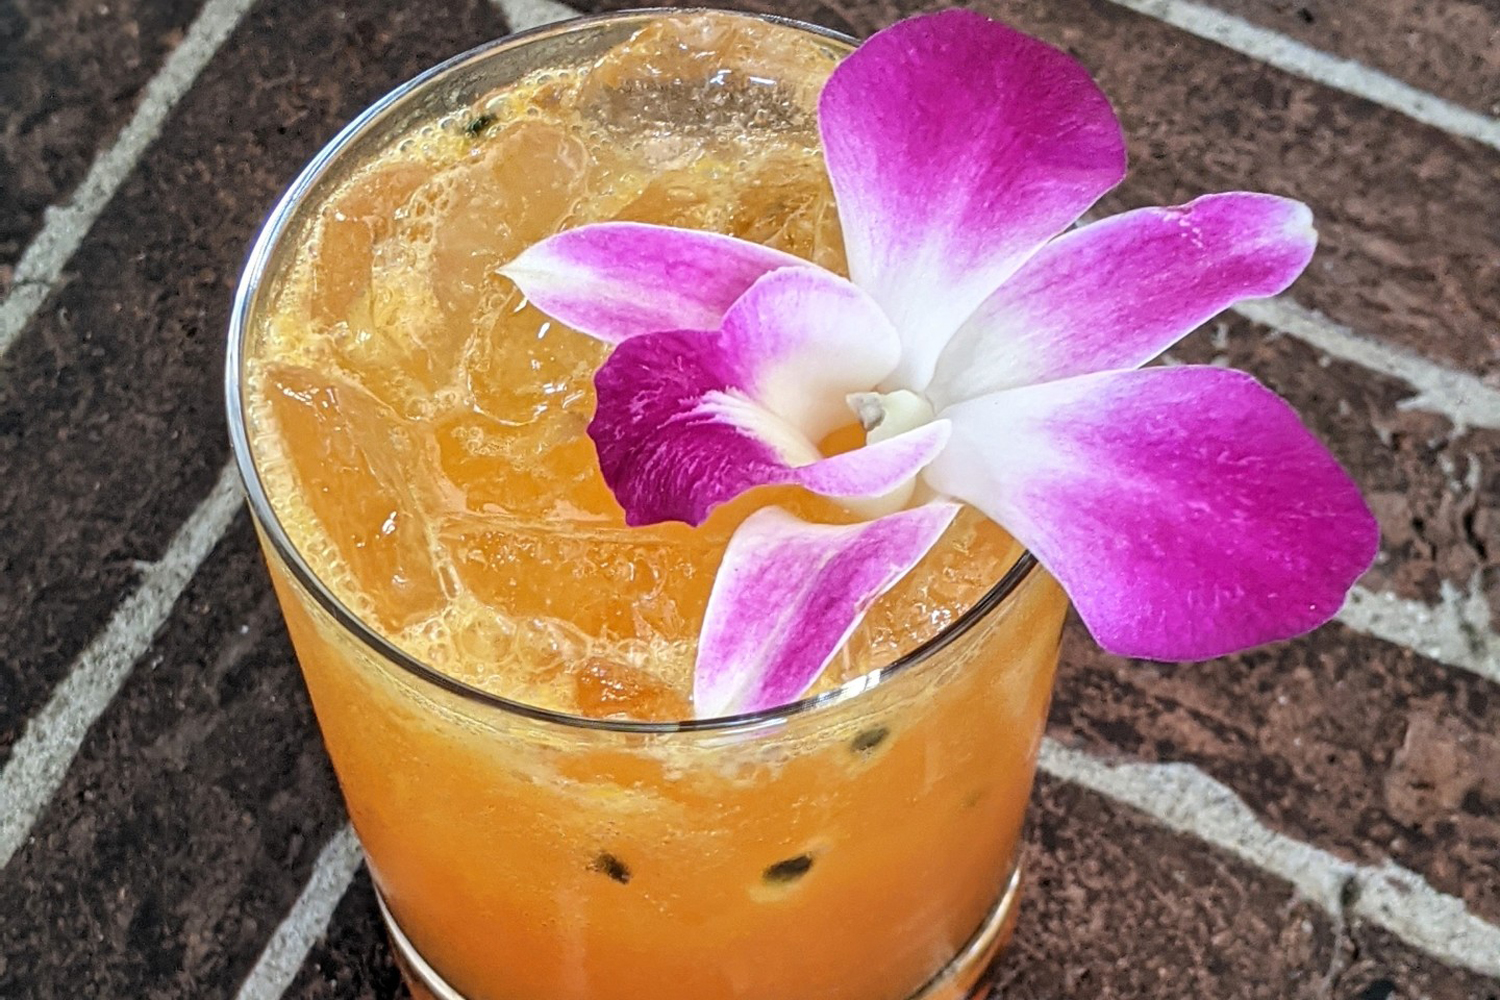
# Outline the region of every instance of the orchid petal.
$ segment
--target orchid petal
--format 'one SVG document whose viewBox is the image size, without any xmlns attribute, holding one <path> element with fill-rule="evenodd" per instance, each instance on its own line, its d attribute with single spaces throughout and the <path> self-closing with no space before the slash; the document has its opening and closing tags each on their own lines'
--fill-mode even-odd
<svg viewBox="0 0 1500 1000">
<path fill-rule="evenodd" d="M 876 600 L 906 574 L 932 548 L 960 509 L 955 503 L 933 503 L 871 521 L 842 526 L 809 524 L 776 507 L 763 508 L 745 520 L 730 539 L 709 600 L 700 637 L 694 689 L 695 713 L 702 718 L 751 712 L 792 702 L 804 694 Z"/>
<path fill-rule="evenodd" d="M 596 223 L 563 232 L 536 243 L 500 269 L 539 308 L 567 326 L 611 344 L 651 331 L 716 328 L 730 305 L 758 279 L 774 269 L 807 265 L 806 261 L 773 249 L 716 233 L 637 223 Z"/>
<path fill-rule="evenodd" d="M 851 277 L 878 300 L 901 333 L 905 347 L 901 365 L 882 388 L 924 389 L 943 346 L 975 308 L 1047 240 L 1063 230 L 1125 174 L 1125 147 L 1120 128 L 1107 100 L 1080 65 L 1062 52 L 973 12 L 952 10 L 904 21 L 869 38 L 834 71 L 820 98 L 820 129 L 840 215 Z"/>
<path fill-rule="evenodd" d="M 1240 299 L 1277 294 L 1289 285 L 1310 261 L 1317 240 L 1310 211 L 1299 202 L 1267 194 L 1236 192 L 1201 197 L 1183 206 L 1142 209 L 1118 215 L 1065 234 L 1045 246 L 979 308 L 947 346 L 928 392 L 938 406 L 1002 389 L 1106 370 L 1136 368 L 1152 359 L 1210 317 Z"/>
<path fill-rule="evenodd" d="M 1245 373 L 1208 367 L 1185 366 L 1095 374 L 987 395 L 943 410 L 954 426 L 951 444 L 923 475 L 936 489 L 972 503 L 1029 547 L 1063 586 L 1102 648 L 1121 654 L 1167 660 L 1204 659 L 1303 633 L 1327 621 L 1340 607 L 1350 585 L 1372 562 L 1378 543 L 1378 529 L 1355 484 L 1285 403 Z"/>
<path fill-rule="evenodd" d="M 757 485 L 794 484 L 824 495 L 858 497 L 881 495 L 902 486 L 942 449 L 950 433 L 946 421 L 936 420 L 881 442 L 825 459 L 815 442 L 853 417 L 843 401 L 851 392 L 869 387 L 888 373 L 900 351 L 896 335 L 872 300 L 849 282 L 819 269 L 805 267 L 775 271 L 759 280 L 727 313 L 718 331 L 672 331 L 640 335 L 623 342 L 595 375 L 598 404 L 589 432 L 597 447 L 602 473 L 633 525 L 674 519 L 699 524 L 714 507 Z"/>
</svg>

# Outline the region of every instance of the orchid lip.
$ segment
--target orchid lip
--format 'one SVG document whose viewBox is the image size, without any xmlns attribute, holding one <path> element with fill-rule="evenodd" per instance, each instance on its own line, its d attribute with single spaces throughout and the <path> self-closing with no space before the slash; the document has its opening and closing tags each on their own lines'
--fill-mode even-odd
<svg viewBox="0 0 1500 1000">
<path fill-rule="evenodd" d="M 601 473 L 625 511 L 627 524 L 640 526 L 666 519 L 698 525 L 714 508 L 759 485 L 794 485 L 830 497 L 884 495 L 910 480 L 945 448 L 951 429 L 945 420 L 917 421 L 903 432 L 886 433 L 857 450 L 822 457 L 815 443 L 849 422 L 842 402 L 851 391 L 876 383 L 897 362 L 899 337 L 871 298 L 850 282 L 820 268 L 782 268 L 758 278 L 711 329 L 642 333 L 620 342 L 594 376 L 597 406 L 587 431 L 597 447 Z"/>
</svg>

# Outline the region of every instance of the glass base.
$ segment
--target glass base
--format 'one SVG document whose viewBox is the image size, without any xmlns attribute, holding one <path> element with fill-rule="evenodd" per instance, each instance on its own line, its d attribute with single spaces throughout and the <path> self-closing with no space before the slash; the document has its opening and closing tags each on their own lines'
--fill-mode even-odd
<svg viewBox="0 0 1500 1000">
<path fill-rule="evenodd" d="M 1018 864 L 1007 881 L 1005 889 L 976 932 L 960 950 L 953 960 L 906 1000 L 970 1000 L 979 996 L 989 982 L 994 961 L 1014 931 L 1021 887 L 1021 868 Z M 423 958 L 399 926 L 377 889 L 380 911 L 393 945 L 396 960 L 415 1000 L 470 1000 L 447 983 Z"/>
</svg>

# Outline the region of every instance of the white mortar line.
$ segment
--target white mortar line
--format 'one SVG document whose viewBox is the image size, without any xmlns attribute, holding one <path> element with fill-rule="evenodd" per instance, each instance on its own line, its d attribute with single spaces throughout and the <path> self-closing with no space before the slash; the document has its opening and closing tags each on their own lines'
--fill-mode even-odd
<svg viewBox="0 0 1500 1000">
<path fill-rule="evenodd" d="M 1220 10 L 1188 0 L 1110 0 L 1117 5 L 1158 20 L 1288 72 L 1372 102 L 1454 135 L 1471 139 L 1500 150 L 1500 120 L 1466 108 L 1355 61 L 1334 56 Z"/>
<path fill-rule="evenodd" d="M 0 778 L 0 868 L 4 867 L 25 842 L 35 822 L 63 780 L 90 727 L 104 711 L 171 612 L 193 575 L 225 532 L 242 505 L 238 476 L 232 463 L 225 466 L 212 491 L 176 533 L 161 559 L 145 566 L 140 584 L 115 610 L 102 632 L 80 653 L 45 705 L 29 720 L 13 747 Z"/>
<path fill-rule="evenodd" d="M 55 288 L 66 265 L 121 183 L 161 131 L 167 117 L 255 0 L 208 0 L 183 37 L 145 88 L 138 108 L 107 150 L 97 156 L 83 180 L 66 201 L 47 210 L 40 231 L 27 247 L 15 268 L 12 288 L 0 307 L 0 357 L 8 350 Z"/>
<path fill-rule="evenodd" d="M 1440 414 L 1451 420 L 1459 433 L 1470 427 L 1500 430 L 1500 390 L 1469 374 L 1455 370 L 1406 351 L 1367 338 L 1284 296 L 1243 302 L 1231 309 L 1245 318 L 1287 334 L 1331 356 L 1409 383 L 1418 393 L 1399 404 L 1402 409 L 1419 409 Z"/>
<path fill-rule="evenodd" d="M 362 852 L 351 827 L 346 823 L 321 850 L 308 882 L 288 913 L 276 929 L 236 995 L 236 1000 L 278 1000 L 291 985 L 315 942 L 325 933 L 336 909 L 351 883 L 363 859 Z"/>
<path fill-rule="evenodd" d="M 1441 584 L 1441 603 L 1436 606 L 1358 587 L 1354 588 L 1337 616 L 1339 622 L 1352 630 L 1404 647 L 1433 660 L 1472 672 L 1496 684 L 1500 684 L 1500 637 L 1493 629 L 1488 603 L 1477 579 L 1466 593 L 1446 579 Z"/>
<path fill-rule="evenodd" d="M 522 31 L 581 16 L 580 12 L 554 0 L 491 0 L 492 4 L 501 11 L 513 33 Z"/>
<path fill-rule="evenodd" d="M 1500 978 L 1500 928 L 1471 913 L 1461 899 L 1437 891 L 1418 874 L 1390 862 L 1375 866 L 1353 863 L 1268 828 L 1234 792 L 1190 764 L 1108 763 L 1089 754 L 1066 747 L 1049 738 L 1043 741 L 1039 769 L 1052 777 L 1078 785 L 1135 808 L 1173 831 L 1193 836 L 1292 884 L 1297 892 L 1336 918 L 1353 917 L 1379 926 L 1413 946 L 1446 963 Z"/>
</svg>

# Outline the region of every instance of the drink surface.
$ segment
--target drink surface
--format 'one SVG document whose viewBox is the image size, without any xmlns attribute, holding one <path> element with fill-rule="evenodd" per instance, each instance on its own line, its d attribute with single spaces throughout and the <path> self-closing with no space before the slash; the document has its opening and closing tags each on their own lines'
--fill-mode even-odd
<svg viewBox="0 0 1500 1000">
<path fill-rule="evenodd" d="M 757 490 L 720 509 L 698 529 L 676 523 L 629 529 L 601 477 L 586 427 L 594 407 L 592 376 L 608 348 L 541 315 L 496 269 L 537 239 L 583 223 L 618 219 L 711 229 L 766 244 L 842 272 L 843 258 L 837 214 L 819 151 L 815 97 L 838 55 L 807 35 L 745 19 L 689 17 L 660 20 L 587 65 L 542 70 L 409 133 L 356 168 L 323 202 L 251 339 L 246 375 L 253 450 L 278 518 L 315 573 L 344 604 L 413 656 L 482 690 L 547 708 L 591 716 L 664 720 L 688 717 L 696 637 L 717 566 L 734 527 L 755 509 L 774 502 L 816 521 L 850 520 L 838 505 L 791 488 Z M 929 557 L 880 602 L 817 684 L 820 691 L 884 665 L 938 632 L 980 599 L 1019 554 L 1019 547 L 994 524 L 967 509 Z M 833 451 L 861 441 L 853 426 L 824 443 Z"/>
</svg>

